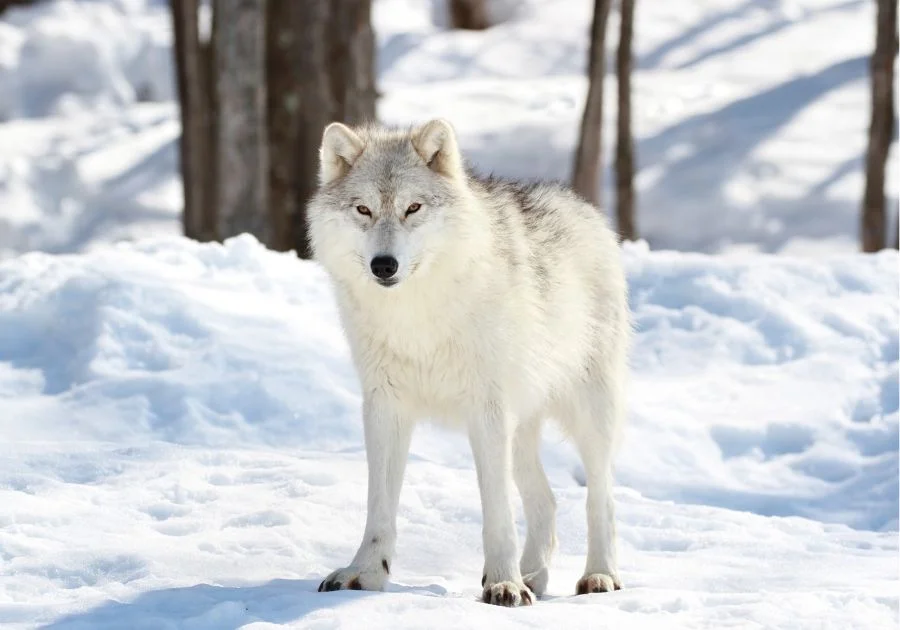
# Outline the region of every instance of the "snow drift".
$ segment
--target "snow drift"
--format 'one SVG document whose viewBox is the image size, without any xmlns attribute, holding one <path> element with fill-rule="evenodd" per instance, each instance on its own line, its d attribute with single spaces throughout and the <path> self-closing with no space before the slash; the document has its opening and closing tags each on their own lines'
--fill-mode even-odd
<svg viewBox="0 0 900 630">
<path fill-rule="evenodd" d="M 621 565 L 628 589 L 605 598 L 569 598 L 583 561 L 584 497 L 572 451 L 551 431 L 543 454 L 559 503 L 560 550 L 553 565 L 549 599 L 530 610 L 500 613 L 476 602 L 480 564 L 480 506 L 465 437 L 424 427 L 416 434 L 401 509 L 398 556 L 389 595 L 313 593 L 319 576 L 349 559 L 364 525 L 365 481 L 358 390 L 327 282 L 317 265 L 268 251 L 248 236 L 221 245 L 166 239 L 109 247 L 73 257 L 31 254 L 0 263 L 0 505 L 0 623 L 22 625 L 44 621 L 60 628 L 163 627 L 222 628 L 262 622 L 299 627 L 348 624 L 360 618 L 377 627 L 449 627 L 453 615 L 465 615 L 475 623 L 543 626 L 565 613 L 568 627 L 586 627 L 600 616 L 616 627 L 704 627 L 720 621 L 794 627 L 881 627 L 896 619 L 898 428 L 897 255 L 847 256 L 817 262 L 756 256 L 717 258 L 628 247 L 625 252 L 637 328 L 629 426 L 618 464 Z"/>
</svg>

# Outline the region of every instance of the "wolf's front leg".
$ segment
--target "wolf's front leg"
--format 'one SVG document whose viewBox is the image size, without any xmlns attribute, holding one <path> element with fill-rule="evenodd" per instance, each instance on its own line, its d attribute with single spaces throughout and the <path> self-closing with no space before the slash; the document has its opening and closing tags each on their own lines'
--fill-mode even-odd
<svg viewBox="0 0 900 630">
<path fill-rule="evenodd" d="M 366 396 L 364 403 L 364 428 L 368 467 L 368 510 L 364 536 L 358 551 L 348 567 L 332 572 L 319 586 L 319 592 L 345 589 L 364 590 L 382 590 L 389 573 L 396 540 L 396 515 L 413 424 L 410 419 L 399 413 L 384 395 L 377 392 Z"/>
<path fill-rule="evenodd" d="M 469 423 L 469 435 L 474 457 L 481 496 L 483 516 L 483 543 L 485 558 L 482 582 L 483 590 L 482 598 L 485 603 L 507 606 L 530 605 L 534 600 L 534 595 L 523 582 L 517 558 L 517 544 L 512 500 L 513 486 L 512 461 L 512 438 L 514 428 L 509 414 L 502 404 L 493 403 L 485 406 L 484 410 Z"/>
</svg>

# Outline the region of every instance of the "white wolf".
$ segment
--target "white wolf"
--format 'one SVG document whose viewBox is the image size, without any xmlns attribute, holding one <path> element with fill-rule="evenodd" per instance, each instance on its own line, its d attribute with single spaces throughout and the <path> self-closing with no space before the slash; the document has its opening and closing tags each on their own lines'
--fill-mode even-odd
<svg viewBox="0 0 900 630">
<path fill-rule="evenodd" d="M 616 237 L 598 210 L 561 186 L 475 178 L 464 166 L 453 129 L 445 120 L 436 120 L 406 132 L 375 127 L 351 128 L 334 122 L 325 129 L 320 152 L 320 186 L 307 207 L 313 253 L 333 279 L 340 313 L 364 393 L 363 416 L 368 468 L 368 513 L 362 544 L 349 566 L 329 574 L 318 590 L 383 589 L 396 543 L 396 514 L 412 429 L 418 419 L 431 419 L 467 429 L 476 468 L 483 513 L 483 602 L 510 606 L 532 603 L 547 587 L 549 561 L 556 545 L 555 500 L 538 456 L 542 419 L 553 416 L 576 444 L 583 461 L 587 485 L 588 550 L 585 572 L 575 587 L 578 594 L 620 589 L 616 563 L 611 460 L 623 416 L 628 347 L 631 333 L 626 286 Z M 528 537 L 518 562 L 513 503 L 513 481 L 523 498 Z"/>
</svg>

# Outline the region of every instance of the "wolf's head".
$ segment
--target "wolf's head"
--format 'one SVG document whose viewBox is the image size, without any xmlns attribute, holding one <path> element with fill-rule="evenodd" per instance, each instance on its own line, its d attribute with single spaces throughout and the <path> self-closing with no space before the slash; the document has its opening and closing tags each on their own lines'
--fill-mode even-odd
<svg viewBox="0 0 900 630">
<path fill-rule="evenodd" d="M 315 257 L 331 272 L 339 277 L 359 279 L 386 287 L 394 286 L 423 271 L 446 250 L 462 220 L 454 210 L 463 205 L 468 192 L 463 164 L 452 127 L 444 120 L 434 120 L 419 128 L 409 131 L 395 131 L 374 127 L 351 128 L 339 123 L 332 123 L 325 129 L 320 150 L 320 187 L 308 205 L 310 240 Z"/>
</svg>

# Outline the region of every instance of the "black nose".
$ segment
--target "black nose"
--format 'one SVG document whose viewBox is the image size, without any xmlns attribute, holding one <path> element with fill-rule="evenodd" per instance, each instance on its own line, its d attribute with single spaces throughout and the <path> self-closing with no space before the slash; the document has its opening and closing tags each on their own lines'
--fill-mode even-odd
<svg viewBox="0 0 900 630">
<path fill-rule="evenodd" d="M 391 256 L 377 256 L 371 260 L 370 267 L 372 272 L 378 279 L 387 279 L 393 276 L 397 271 L 399 266 L 397 260 Z"/>
</svg>

